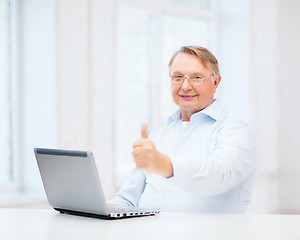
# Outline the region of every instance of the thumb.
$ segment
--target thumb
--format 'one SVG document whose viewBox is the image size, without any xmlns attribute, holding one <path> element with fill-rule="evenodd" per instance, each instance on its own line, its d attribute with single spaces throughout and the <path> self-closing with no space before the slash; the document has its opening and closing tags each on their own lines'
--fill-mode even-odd
<svg viewBox="0 0 300 240">
<path fill-rule="evenodd" d="M 141 137 L 144 138 L 148 138 L 147 128 L 147 124 L 148 123 L 144 122 L 141 127 Z"/>
</svg>

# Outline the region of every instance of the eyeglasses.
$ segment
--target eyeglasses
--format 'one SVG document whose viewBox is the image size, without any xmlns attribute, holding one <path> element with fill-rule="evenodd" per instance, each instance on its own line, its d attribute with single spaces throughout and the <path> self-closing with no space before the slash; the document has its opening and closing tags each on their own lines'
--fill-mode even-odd
<svg viewBox="0 0 300 240">
<path fill-rule="evenodd" d="M 174 84 L 183 84 L 185 78 L 187 78 L 190 84 L 195 85 L 199 85 L 203 84 L 203 81 L 208 78 L 212 76 L 214 74 L 209 75 L 208 77 L 194 76 L 185 76 L 178 74 L 172 74 L 171 76 L 170 74 L 171 82 Z"/>
</svg>

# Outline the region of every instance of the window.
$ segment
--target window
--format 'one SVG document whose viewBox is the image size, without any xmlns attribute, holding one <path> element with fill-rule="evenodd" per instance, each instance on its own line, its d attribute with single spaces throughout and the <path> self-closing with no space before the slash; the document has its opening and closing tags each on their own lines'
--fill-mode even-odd
<svg viewBox="0 0 300 240">
<path fill-rule="evenodd" d="M 3 191 L 9 184 L 13 182 L 14 178 L 12 151 L 12 100 L 11 95 L 12 91 L 11 80 L 11 19 L 10 8 L 11 8 L 9 0 L 2 0 L 0 3 L 0 124 L 0 150 L 1 154 L 0 163 L 0 191 Z"/>
<path fill-rule="evenodd" d="M 214 35 L 215 15 L 213 5 L 214 1 L 210 0 L 191 0 L 135 1 L 119 0 L 117 6 L 117 15 L 116 58 L 117 60 L 116 85 L 116 180 L 118 187 L 122 184 L 131 167 L 133 166 L 131 154 L 132 143 L 140 137 L 140 126 L 142 122 L 148 121 L 148 131 L 155 129 L 162 125 L 167 120 L 168 116 L 174 112 L 177 107 L 172 101 L 169 88 L 168 63 L 169 59 L 174 52 L 184 45 L 200 45 L 213 50 L 214 46 Z"/>
<path fill-rule="evenodd" d="M 143 9 L 137 9 L 129 7 L 121 7 L 118 13 L 117 32 L 120 36 L 117 39 L 117 56 L 116 93 L 116 134 L 116 144 L 117 172 L 125 173 L 130 167 L 128 159 L 130 159 L 130 151 L 132 142 L 138 138 L 138 125 L 142 122 L 147 120 L 150 124 L 151 102 L 151 90 L 150 80 L 151 74 L 150 70 L 151 62 L 151 34 L 150 30 L 151 22 L 151 18 L 147 11 Z"/>
</svg>

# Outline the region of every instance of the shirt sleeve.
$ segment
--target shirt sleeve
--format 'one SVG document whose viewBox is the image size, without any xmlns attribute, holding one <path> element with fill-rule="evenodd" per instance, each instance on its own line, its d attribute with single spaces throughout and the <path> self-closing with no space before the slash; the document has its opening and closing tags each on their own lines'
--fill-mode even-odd
<svg viewBox="0 0 300 240">
<path fill-rule="evenodd" d="M 256 169 L 256 150 L 253 136 L 248 127 L 237 126 L 235 127 L 220 129 L 216 135 L 216 140 L 211 152 L 207 159 L 200 159 L 196 158 L 192 159 L 188 159 L 180 156 L 170 155 L 173 166 L 174 176 L 168 179 L 169 181 L 187 190 L 205 195 L 215 195 L 223 193 L 233 188 L 252 175 L 253 175 Z"/>
<path fill-rule="evenodd" d="M 107 203 L 112 204 L 114 204 L 122 206 L 130 206 L 137 207 L 141 196 L 144 190 L 145 186 L 145 180 L 146 180 L 144 171 L 140 170 L 135 167 L 131 172 L 126 181 L 121 188 L 116 194 L 114 198 Z"/>
</svg>

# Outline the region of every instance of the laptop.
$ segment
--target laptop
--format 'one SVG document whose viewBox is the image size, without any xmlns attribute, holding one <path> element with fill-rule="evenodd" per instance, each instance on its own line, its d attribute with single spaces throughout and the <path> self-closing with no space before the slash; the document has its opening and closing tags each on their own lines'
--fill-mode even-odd
<svg viewBox="0 0 300 240">
<path fill-rule="evenodd" d="M 106 219 L 113 219 L 133 217 L 148 216 L 159 214 L 159 211 L 153 210 L 148 210 L 139 208 L 131 207 L 120 208 L 115 206 L 108 206 L 105 199 L 97 169 L 92 153 L 88 151 L 78 151 L 40 148 L 35 148 L 34 150 L 41 177 L 49 204 L 53 208 L 61 213 Z"/>
</svg>

